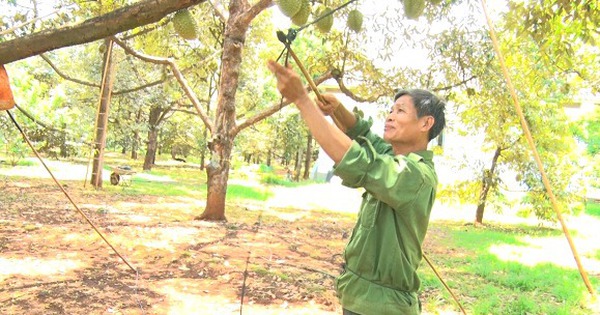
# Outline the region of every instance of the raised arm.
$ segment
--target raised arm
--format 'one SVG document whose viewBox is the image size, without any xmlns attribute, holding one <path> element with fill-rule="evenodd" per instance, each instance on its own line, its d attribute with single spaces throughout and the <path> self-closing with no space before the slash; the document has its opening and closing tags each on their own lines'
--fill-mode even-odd
<svg viewBox="0 0 600 315">
<path fill-rule="evenodd" d="M 314 138 L 335 163 L 339 163 L 351 145 L 352 141 L 343 131 L 328 122 L 324 114 L 314 101 L 312 101 L 304 87 L 298 74 L 288 67 L 287 68 L 273 61 L 268 61 L 268 69 L 274 74 L 277 79 L 277 86 L 282 95 L 289 101 L 294 103 L 300 111 L 302 117 Z"/>
<path fill-rule="evenodd" d="M 324 114 L 330 116 L 336 125 L 339 129 L 345 132 L 356 124 L 356 118 L 353 113 L 346 108 L 333 94 L 325 93 L 327 94 L 322 94 L 322 98 L 323 98 L 325 102 L 322 102 L 317 99 L 316 98 L 315 102 L 319 107 Z"/>
</svg>

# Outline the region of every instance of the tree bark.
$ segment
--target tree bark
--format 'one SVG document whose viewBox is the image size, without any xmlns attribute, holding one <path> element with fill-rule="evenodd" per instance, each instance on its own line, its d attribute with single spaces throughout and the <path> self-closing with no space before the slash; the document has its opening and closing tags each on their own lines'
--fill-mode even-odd
<svg viewBox="0 0 600 315">
<path fill-rule="evenodd" d="M 140 141 L 140 134 L 137 128 L 136 127 L 134 132 L 133 130 L 133 134 L 131 146 L 131 157 L 134 161 L 138 159 L 138 152 Z M 136 126 L 140 124 L 141 123 L 142 111 L 143 110 L 139 109 L 136 114 L 136 120 L 135 118 Z"/>
<path fill-rule="evenodd" d="M 302 167 L 302 162 L 303 152 L 302 148 L 299 148 L 296 153 L 296 155 L 294 165 L 294 173 L 293 177 L 294 181 L 299 181 L 299 179 Z"/>
<path fill-rule="evenodd" d="M 313 140 L 312 135 L 309 133 L 307 137 L 307 144 L 304 164 L 304 168 L 303 179 L 306 180 L 309 178 L 312 159 L 312 150 Z"/>
<path fill-rule="evenodd" d="M 92 170 L 91 184 L 96 188 L 102 188 L 102 179 L 103 159 L 106 142 L 106 137 L 108 125 L 108 118 L 110 107 L 110 102 L 114 79 L 115 64 L 112 60 L 112 41 L 108 39 L 106 41 L 107 48 L 104 57 L 102 76 L 100 103 L 98 110 L 96 122 L 96 133 L 94 147 L 94 156 Z"/>
<path fill-rule="evenodd" d="M 482 188 L 480 193 L 479 200 L 477 207 L 475 220 L 474 225 L 483 225 L 483 217 L 486 204 L 487 197 L 491 188 L 493 185 L 493 181 L 496 165 L 497 167 L 497 162 L 501 154 L 502 148 L 497 147 L 492 160 L 491 166 L 489 170 L 484 170 L 482 177 Z"/>
<path fill-rule="evenodd" d="M 98 40 L 133 29 L 137 27 L 158 22 L 164 17 L 175 11 L 205 2 L 207 0 L 145 0 L 85 21 L 79 24 L 55 29 L 46 30 L 26 36 L 6 41 L 0 43 L 0 65 L 6 64 L 60 48 L 82 44 Z"/>
<path fill-rule="evenodd" d="M 204 212 L 195 219 L 205 220 L 226 221 L 225 212 L 225 203 L 230 164 L 231 152 L 235 135 L 232 131 L 236 130 L 235 99 L 237 89 L 242 58 L 242 52 L 250 22 L 252 17 L 245 16 L 248 6 L 247 1 L 237 0 L 231 0 L 229 7 L 229 17 L 226 24 L 224 33 L 221 72 L 221 80 L 219 86 L 219 94 L 216 112 L 215 127 L 209 146 L 211 157 L 206 169 L 208 180 L 207 200 Z"/>
<path fill-rule="evenodd" d="M 152 169 L 152 168 L 155 163 L 156 155 L 158 148 L 158 134 L 160 129 L 159 126 L 160 120 L 163 113 L 163 109 L 159 107 L 153 107 L 150 111 L 148 126 L 149 126 L 147 144 L 147 149 L 144 161 L 143 168 L 144 171 L 148 171 Z"/>
</svg>

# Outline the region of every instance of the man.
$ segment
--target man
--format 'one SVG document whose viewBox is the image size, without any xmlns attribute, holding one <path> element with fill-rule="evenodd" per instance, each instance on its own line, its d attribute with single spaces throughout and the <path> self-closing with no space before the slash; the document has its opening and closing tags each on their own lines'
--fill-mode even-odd
<svg viewBox="0 0 600 315">
<path fill-rule="evenodd" d="M 322 94 L 324 102 L 313 102 L 309 97 L 298 74 L 291 69 L 269 60 L 268 67 L 276 76 L 278 89 L 286 99 L 296 105 L 314 138 L 335 163 L 334 174 L 340 177 L 344 186 L 365 188 L 357 222 L 344 253 L 345 264 L 344 271 L 337 279 L 336 288 L 345 315 L 420 314 L 420 306 L 417 295 L 420 283 L 416 270 L 422 258 L 422 243 L 427 230 L 430 212 L 435 198 L 437 179 L 433 163 L 433 152 L 427 150 L 428 142 L 437 136 L 445 126 L 444 103 L 428 91 L 420 90 L 405 90 L 398 92 L 385 122 L 383 139 L 370 131 L 371 124 L 344 108 L 332 94 Z M 329 123 L 324 115 L 331 115 L 337 126 Z"/>
</svg>

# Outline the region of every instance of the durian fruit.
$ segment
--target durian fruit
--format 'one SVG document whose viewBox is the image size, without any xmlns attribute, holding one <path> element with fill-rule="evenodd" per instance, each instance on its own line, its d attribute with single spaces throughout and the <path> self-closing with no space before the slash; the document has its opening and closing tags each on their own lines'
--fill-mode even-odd
<svg viewBox="0 0 600 315">
<path fill-rule="evenodd" d="M 347 25 L 349 29 L 353 31 L 359 33 L 362 28 L 363 18 L 363 14 L 359 11 L 355 9 L 348 13 Z"/>
<path fill-rule="evenodd" d="M 276 3 L 279 8 L 284 15 L 291 18 L 292 17 L 301 9 L 302 4 L 302 0 L 276 0 Z"/>
<path fill-rule="evenodd" d="M 426 5 L 425 0 L 404 0 L 404 12 L 406 17 L 410 19 L 416 20 L 420 17 L 424 10 L 425 6 Z"/>
<path fill-rule="evenodd" d="M 197 39 L 198 35 L 198 27 L 196 21 L 193 17 L 190 11 L 186 9 L 181 9 L 174 14 L 172 22 L 175 30 L 178 35 L 187 40 L 192 40 Z"/>
<path fill-rule="evenodd" d="M 331 29 L 334 21 L 333 18 L 333 14 L 327 14 L 332 11 L 331 8 L 324 6 L 320 6 L 317 10 L 315 15 L 317 19 L 321 17 L 321 16 L 328 15 L 323 18 L 319 20 L 315 23 L 315 26 L 323 33 L 328 33 Z"/>
<path fill-rule="evenodd" d="M 302 0 L 301 3 L 301 7 L 299 11 L 291 18 L 292 23 L 298 26 L 302 26 L 302 25 L 306 24 L 307 20 L 311 13 L 311 6 L 309 0 Z"/>
</svg>

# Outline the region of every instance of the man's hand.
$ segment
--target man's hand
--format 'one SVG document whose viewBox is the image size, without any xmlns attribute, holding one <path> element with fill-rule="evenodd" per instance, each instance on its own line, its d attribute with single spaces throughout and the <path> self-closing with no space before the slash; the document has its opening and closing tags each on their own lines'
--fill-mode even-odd
<svg viewBox="0 0 600 315">
<path fill-rule="evenodd" d="M 292 70 L 291 66 L 285 67 L 272 60 L 270 60 L 267 65 L 269 70 L 274 74 L 277 80 L 277 87 L 281 94 L 289 101 L 295 103 L 304 98 L 308 97 L 308 94 L 302 83 L 300 76 L 296 72 Z"/>
<path fill-rule="evenodd" d="M 322 98 L 325 102 L 321 102 L 318 98 L 315 98 L 315 102 L 324 114 L 329 116 L 333 116 L 333 115 L 336 110 L 341 104 L 339 100 L 332 94 L 328 93 L 324 93 L 326 94 L 321 94 Z"/>
</svg>

